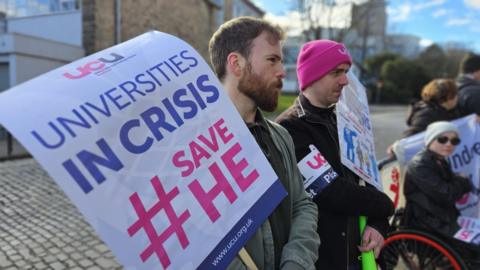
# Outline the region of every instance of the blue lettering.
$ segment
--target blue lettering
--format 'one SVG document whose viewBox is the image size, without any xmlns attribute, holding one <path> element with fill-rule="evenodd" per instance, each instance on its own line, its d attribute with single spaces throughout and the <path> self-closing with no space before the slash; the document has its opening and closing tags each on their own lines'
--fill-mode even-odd
<svg viewBox="0 0 480 270">
<path fill-rule="evenodd" d="M 195 87 L 192 83 L 188 83 L 187 86 L 190 91 L 194 97 L 201 109 L 205 109 L 206 108 L 206 104 L 205 103 L 202 99 L 202 98 Z"/>
<path fill-rule="evenodd" d="M 51 144 L 46 142 L 36 131 L 32 131 L 31 134 L 45 147 L 51 149 L 57 148 L 61 146 L 65 141 L 65 137 L 63 133 L 58 129 L 54 123 L 50 122 L 48 124 L 55 132 L 59 137 L 59 141 L 57 143 L 53 143 Z"/>
<path fill-rule="evenodd" d="M 120 95 L 112 96 L 111 93 L 118 89 L 117 88 L 113 88 L 104 93 L 117 107 L 120 110 L 124 109 L 126 107 L 132 103 L 130 102 L 129 102 L 122 104 L 118 103 L 118 100 L 122 98 L 122 95 Z"/>
<path fill-rule="evenodd" d="M 137 89 L 137 85 L 133 82 L 129 81 L 126 81 L 119 85 L 119 86 L 130 98 L 134 103 L 136 100 L 132 93 L 137 92 L 135 93 L 139 93 L 141 96 L 145 96 L 146 94 L 142 92 Z M 130 85 L 132 87 L 129 89 L 127 89 L 126 85 Z"/>
<path fill-rule="evenodd" d="M 186 55 L 189 51 L 188 50 L 184 50 L 180 52 L 180 56 L 184 59 L 186 60 L 190 60 L 193 62 L 188 66 L 193 67 L 197 66 L 198 62 L 196 58 Z"/>
<path fill-rule="evenodd" d="M 180 117 L 178 113 L 173 106 L 168 98 L 166 98 L 162 100 L 162 104 L 163 103 L 170 114 L 171 117 L 173 118 L 179 128 L 184 123 L 183 119 Z"/>
<path fill-rule="evenodd" d="M 132 143 L 128 136 L 129 131 L 133 128 L 135 127 L 139 127 L 141 122 L 137 119 L 127 121 L 121 128 L 120 131 L 120 140 L 124 148 L 130 152 L 136 154 L 140 154 L 145 152 L 151 147 L 153 143 L 153 139 L 151 137 L 147 137 L 144 143 L 140 145 L 136 145 Z"/>
<path fill-rule="evenodd" d="M 190 119 L 194 117 L 197 113 L 197 108 L 196 103 L 190 100 L 182 100 L 181 97 L 183 97 L 187 95 L 187 93 L 186 89 L 181 88 L 183 89 L 178 89 L 173 95 L 173 101 L 178 107 L 185 108 L 190 108 L 189 112 L 184 112 L 183 115 L 184 119 Z"/>
<path fill-rule="evenodd" d="M 86 128 L 91 128 L 91 126 L 74 108 L 72 111 L 77 117 L 80 121 L 76 121 L 71 119 L 60 117 L 57 118 L 57 121 L 69 132 L 72 137 L 76 137 L 76 135 L 71 128 L 70 125 L 75 125 L 80 126 Z"/>
<path fill-rule="evenodd" d="M 99 156 L 95 154 L 85 150 L 80 151 L 77 156 L 82 163 L 94 178 L 98 184 L 101 184 L 106 178 L 98 168 L 96 164 L 100 165 L 113 170 L 118 171 L 123 168 L 123 164 L 121 162 L 108 145 L 104 139 L 101 139 L 96 142 L 97 145 L 105 156 L 106 157 Z"/>
<path fill-rule="evenodd" d="M 104 139 L 99 139 L 96 143 L 99 148 L 104 156 L 100 156 L 88 151 L 84 150 L 80 151 L 77 155 L 78 158 L 82 164 L 99 185 L 107 178 L 103 174 L 98 167 L 98 165 L 108 168 L 115 171 L 118 171 L 123 168 L 123 164 L 121 162 L 108 145 Z M 84 193 L 89 193 L 93 188 L 87 179 L 71 159 L 69 159 L 62 163 L 63 166 L 72 177 L 75 181 L 80 187 Z"/>
<path fill-rule="evenodd" d="M 186 69 L 182 69 L 181 65 L 184 63 L 181 61 L 175 61 L 175 58 L 178 58 L 178 55 L 175 55 L 171 57 L 170 56 L 169 60 L 177 69 L 179 72 L 183 74 L 184 73 L 190 69 L 188 66 Z"/>
<path fill-rule="evenodd" d="M 155 137 L 157 141 L 158 141 L 162 140 L 164 136 L 163 135 L 160 131 L 160 127 L 170 132 L 172 132 L 177 128 L 166 121 L 164 112 L 158 107 L 152 107 L 147 110 L 141 114 L 141 116 L 144 121 Z M 153 119 L 154 115 L 157 119 L 155 122 Z"/>
<path fill-rule="evenodd" d="M 147 84 L 151 86 L 150 88 L 143 90 L 148 93 L 154 91 L 156 87 L 155 83 L 152 82 L 147 80 L 141 80 L 141 77 L 147 76 L 146 75 L 142 73 L 135 76 L 135 81 L 140 84 L 145 85 Z M 147 72 L 148 74 L 148 71 Z M 161 84 L 160 85 L 161 87 Z"/>
<path fill-rule="evenodd" d="M 196 84 L 200 91 L 205 92 L 210 92 L 213 94 L 205 99 L 208 103 L 212 103 L 216 101 L 219 97 L 219 92 L 217 88 L 215 86 L 211 85 L 204 85 L 205 80 L 206 81 L 209 81 L 208 75 L 205 75 L 205 74 L 198 77 L 197 80 Z"/>
</svg>

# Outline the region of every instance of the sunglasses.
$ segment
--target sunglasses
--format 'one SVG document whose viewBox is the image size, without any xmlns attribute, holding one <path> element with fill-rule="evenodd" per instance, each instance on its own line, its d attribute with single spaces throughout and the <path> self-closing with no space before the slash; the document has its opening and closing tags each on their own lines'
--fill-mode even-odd
<svg viewBox="0 0 480 270">
<path fill-rule="evenodd" d="M 456 146 L 456 145 L 460 144 L 461 140 L 457 137 L 451 138 L 444 136 L 440 136 L 442 137 L 438 137 L 437 140 L 440 144 L 446 144 L 449 140 L 451 144 L 452 145 Z"/>
</svg>

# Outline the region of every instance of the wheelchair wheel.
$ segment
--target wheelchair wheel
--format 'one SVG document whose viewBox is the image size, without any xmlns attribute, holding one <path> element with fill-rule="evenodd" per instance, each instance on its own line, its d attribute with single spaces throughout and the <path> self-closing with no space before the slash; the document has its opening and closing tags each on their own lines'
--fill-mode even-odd
<svg viewBox="0 0 480 270">
<path fill-rule="evenodd" d="M 390 270 L 433 270 L 442 269 L 463 270 L 468 269 L 465 263 L 459 255 L 446 243 L 434 235 L 421 231 L 409 229 L 395 231 L 385 239 L 385 243 L 381 253 L 381 256 L 385 264 L 385 269 Z"/>
</svg>

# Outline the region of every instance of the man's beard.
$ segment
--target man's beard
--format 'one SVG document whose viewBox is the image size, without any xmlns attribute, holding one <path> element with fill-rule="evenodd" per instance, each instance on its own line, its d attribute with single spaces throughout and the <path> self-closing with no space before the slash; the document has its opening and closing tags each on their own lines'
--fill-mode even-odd
<svg viewBox="0 0 480 270">
<path fill-rule="evenodd" d="M 253 73 L 249 62 L 245 70 L 245 73 L 242 77 L 239 82 L 238 88 L 240 92 L 244 94 L 253 100 L 259 108 L 265 111 L 269 112 L 273 112 L 277 108 L 278 102 L 278 97 L 283 85 L 281 79 L 277 79 L 269 83 L 265 81 L 259 76 Z"/>
</svg>

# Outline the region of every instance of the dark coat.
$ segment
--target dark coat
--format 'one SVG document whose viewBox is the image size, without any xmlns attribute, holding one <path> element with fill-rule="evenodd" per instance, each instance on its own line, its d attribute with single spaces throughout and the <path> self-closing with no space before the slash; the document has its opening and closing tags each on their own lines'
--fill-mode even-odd
<svg viewBox="0 0 480 270">
<path fill-rule="evenodd" d="M 347 264 L 359 256 L 358 246 L 360 242 L 360 237 L 358 225 L 358 215 L 364 215 L 368 217 L 368 225 L 376 229 L 385 236 L 390 229 L 387 217 L 393 214 L 394 207 L 390 199 L 383 193 L 371 186 L 363 187 L 358 186 L 358 177 L 346 167 L 341 164 L 336 119 L 334 108 L 324 109 L 313 107 L 304 96 L 300 95 L 292 106 L 279 116 L 276 121 L 286 128 L 292 136 L 295 146 L 296 157 L 299 161 L 310 152 L 309 145 L 313 144 L 322 154 L 340 176 L 314 198 L 319 210 L 318 227 L 321 243 L 319 250 L 319 258 L 316 264 L 317 269 L 333 269 L 338 270 L 347 269 Z"/>
<path fill-rule="evenodd" d="M 417 101 L 411 105 L 408 114 L 406 122 L 408 126 L 407 130 L 404 133 L 404 137 L 408 137 L 420 132 L 425 131 L 428 125 L 436 121 L 450 121 L 460 117 L 459 110 L 456 108 L 451 110 L 447 110 L 443 107 L 435 103 L 431 102 Z"/>
<path fill-rule="evenodd" d="M 472 185 L 469 179 L 460 176 L 453 173 L 447 161 L 433 152 L 425 149 L 415 155 L 412 160 L 408 163 L 405 177 L 404 194 L 406 199 L 405 222 L 407 226 L 425 228 L 445 236 L 452 237 L 460 228 L 457 222 L 459 212 L 454 203 L 461 198 L 465 193 L 472 190 Z"/>
<path fill-rule="evenodd" d="M 459 89 L 459 95 L 458 93 L 459 99 L 458 104 L 462 117 L 473 113 L 480 115 L 480 81 L 477 81 L 464 75 L 457 78 L 457 85 Z"/>
</svg>

